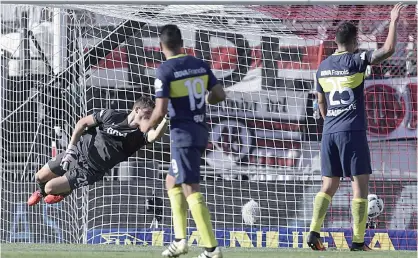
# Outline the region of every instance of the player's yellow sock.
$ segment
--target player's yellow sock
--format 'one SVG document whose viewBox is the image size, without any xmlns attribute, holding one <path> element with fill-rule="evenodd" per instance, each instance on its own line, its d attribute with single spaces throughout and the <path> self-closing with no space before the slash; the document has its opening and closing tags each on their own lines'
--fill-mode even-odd
<svg viewBox="0 0 418 258">
<path fill-rule="evenodd" d="M 313 231 L 319 233 L 327 212 L 327 210 L 332 198 L 327 194 L 323 192 L 319 192 L 316 196 L 314 202 L 313 214 L 311 223 L 310 227 L 310 231 Z"/>
<path fill-rule="evenodd" d="M 353 227 L 353 242 L 358 243 L 363 243 L 364 241 L 364 236 L 366 228 L 366 224 L 368 215 L 367 216 L 368 204 L 368 199 L 356 198 L 352 200 L 352 205 Z"/>
<path fill-rule="evenodd" d="M 203 246 L 209 248 L 218 246 L 212 227 L 209 211 L 207 207 L 203 198 L 202 194 L 198 192 L 188 195 L 187 201 L 198 231 L 202 240 Z"/>
<path fill-rule="evenodd" d="M 170 200 L 172 211 L 173 220 L 173 224 L 175 236 L 176 239 L 185 239 L 187 234 L 186 232 L 187 228 L 187 203 L 181 187 L 174 187 L 168 191 L 168 195 Z"/>
</svg>

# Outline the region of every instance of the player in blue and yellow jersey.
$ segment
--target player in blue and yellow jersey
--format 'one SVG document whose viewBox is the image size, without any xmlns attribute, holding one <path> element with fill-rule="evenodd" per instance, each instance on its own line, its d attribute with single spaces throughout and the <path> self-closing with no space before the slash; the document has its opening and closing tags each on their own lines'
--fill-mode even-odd
<svg viewBox="0 0 418 258">
<path fill-rule="evenodd" d="M 313 215 L 307 243 L 314 250 L 326 250 L 320 239 L 320 229 L 326 215 L 327 210 L 332 198 L 338 189 L 341 177 L 350 177 L 352 181 L 353 197 L 352 203 L 353 229 L 353 236 L 352 251 L 367 251 L 371 250 L 364 242 L 364 237 L 368 215 L 368 200 L 367 202 L 369 178 L 372 172 L 371 161 L 366 132 L 367 128 L 363 90 L 364 86 L 365 71 L 368 65 L 377 64 L 388 58 L 394 53 L 396 44 L 396 29 L 401 9 L 403 8 L 403 4 L 396 4 L 391 13 L 391 20 L 387 38 L 382 48 L 374 51 L 357 52 L 357 29 L 353 24 L 346 22 L 339 26 L 336 33 L 336 41 L 338 48 L 336 52 L 321 63 L 316 74 L 319 108 L 324 121 L 323 135 L 321 145 L 321 170 L 323 180 L 321 190 L 315 197 Z"/>
<path fill-rule="evenodd" d="M 171 164 L 169 173 L 165 179 L 172 210 L 175 239 L 162 254 L 165 257 L 175 257 L 188 252 L 186 237 L 187 215 L 187 203 L 190 209 L 201 239 L 201 244 L 206 248 L 199 258 L 221 258 L 222 254 L 212 229 L 210 215 L 204 199 L 199 189 L 201 156 L 207 146 L 209 133 L 206 121 L 206 103 L 215 104 L 224 100 L 226 96 L 222 86 L 217 81 L 209 66 L 203 61 L 194 57 L 182 54 L 183 42 L 180 29 L 174 25 L 166 25 L 161 29 L 160 40 L 161 48 L 167 60 L 157 69 L 155 84 L 156 106 L 148 123 L 140 127 L 146 132 L 158 124 L 166 115 L 168 110 L 171 126 L 170 132 L 171 140 Z"/>
</svg>

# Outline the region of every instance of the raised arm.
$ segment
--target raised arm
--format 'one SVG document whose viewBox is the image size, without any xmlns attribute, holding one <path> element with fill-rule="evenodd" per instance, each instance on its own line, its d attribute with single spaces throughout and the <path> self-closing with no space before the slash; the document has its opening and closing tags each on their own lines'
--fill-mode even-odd
<svg viewBox="0 0 418 258">
<path fill-rule="evenodd" d="M 148 131 L 147 136 L 147 141 L 151 143 L 161 138 L 167 130 L 169 120 L 166 118 L 164 118 L 157 127 L 156 129 L 152 129 Z"/>
<path fill-rule="evenodd" d="M 165 115 L 166 117 L 168 107 L 169 99 L 165 97 L 158 97 L 158 94 L 155 103 L 155 107 L 152 113 L 150 118 L 146 120 L 143 120 L 140 125 L 140 130 L 144 133 L 148 133 L 148 131 L 152 129 L 164 120 Z"/>
<path fill-rule="evenodd" d="M 155 91 L 155 107 L 149 119 L 142 121 L 140 125 L 140 129 L 143 133 L 147 133 L 164 120 L 163 119 L 167 113 L 168 109 L 169 100 L 170 94 L 170 84 L 169 75 L 167 75 L 167 70 L 163 70 L 161 65 L 156 72 L 156 78 L 154 83 Z"/>
<path fill-rule="evenodd" d="M 102 122 L 102 118 L 108 113 L 107 110 L 103 110 L 99 113 L 96 113 L 82 118 L 77 122 L 71 138 L 70 142 L 67 147 L 65 154 L 61 160 L 60 165 L 64 171 L 68 170 L 70 163 L 75 162 L 77 155 L 76 156 L 77 150 L 76 146 L 79 140 L 85 129 L 97 126 L 98 124 Z"/>
<path fill-rule="evenodd" d="M 94 127 L 98 125 L 98 123 L 92 114 L 82 118 L 76 123 L 69 145 L 75 146 L 78 142 L 80 138 L 84 131 L 88 128 Z M 106 111 L 101 111 L 104 112 Z"/>
<path fill-rule="evenodd" d="M 401 3 L 397 3 L 394 7 L 391 12 L 391 20 L 390 22 L 388 35 L 384 44 L 382 47 L 373 52 L 371 59 L 371 64 L 378 64 L 385 60 L 391 56 L 392 56 L 395 51 L 397 34 L 397 25 L 400 15 L 400 11 L 406 6 Z"/>
</svg>

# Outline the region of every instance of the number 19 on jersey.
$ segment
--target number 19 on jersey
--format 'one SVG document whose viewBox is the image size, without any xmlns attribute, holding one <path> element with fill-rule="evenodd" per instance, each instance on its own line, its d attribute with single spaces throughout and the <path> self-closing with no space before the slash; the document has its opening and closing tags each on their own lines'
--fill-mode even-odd
<svg viewBox="0 0 418 258">
<path fill-rule="evenodd" d="M 197 77 L 185 81 L 184 85 L 188 90 L 189 102 L 190 106 L 190 110 L 194 111 L 194 110 L 202 108 L 205 103 L 205 95 L 206 91 L 205 89 L 204 82 L 201 78 Z"/>
<path fill-rule="evenodd" d="M 189 102 L 189 106 L 191 111 L 199 110 L 200 109 L 204 106 L 205 102 L 205 98 L 206 92 L 205 83 L 203 79 L 199 77 L 196 77 L 185 80 L 184 85 L 187 89 Z M 195 123 L 199 123 L 204 121 L 204 114 L 198 114 L 193 116 Z M 171 116 L 175 116 L 175 112 L 170 102 L 169 105 L 169 115 Z"/>
</svg>

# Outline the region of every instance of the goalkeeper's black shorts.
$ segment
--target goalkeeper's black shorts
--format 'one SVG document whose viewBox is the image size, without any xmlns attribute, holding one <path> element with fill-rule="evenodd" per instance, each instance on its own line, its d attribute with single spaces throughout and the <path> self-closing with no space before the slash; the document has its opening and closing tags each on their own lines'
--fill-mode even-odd
<svg viewBox="0 0 418 258">
<path fill-rule="evenodd" d="M 65 154 L 65 152 L 60 153 L 54 158 L 49 161 L 46 166 L 48 166 L 51 171 L 55 174 L 59 176 L 66 176 L 69 182 L 69 184 L 72 190 L 88 185 L 92 185 L 94 183 L 102 180 L 106 172 L 96 170 L 88 165 L 86 158 L 82 154 L 78 153 L 76 162 L 71 163 L 67 172 L 63 170 L 60 165 L 61 161 Z"/>
</svg>

